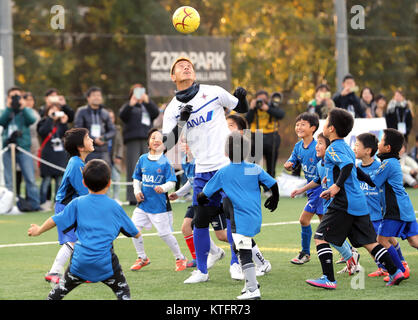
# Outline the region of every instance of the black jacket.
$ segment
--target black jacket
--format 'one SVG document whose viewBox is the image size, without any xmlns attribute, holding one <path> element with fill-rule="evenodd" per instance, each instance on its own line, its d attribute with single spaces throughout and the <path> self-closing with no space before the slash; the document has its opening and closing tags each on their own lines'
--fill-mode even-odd
<svg viewBox="0 0 418 320">
<path fill-rule="evenodd" d="M 334 102 L 336 107 L 344 109 L 348 111 L 351 111 L 351 105 L 355 114 L 355 118 L 364 118 L 366 117 L 365 110 L 364 112 L 362 105 L 361 107 L 360 99 L 356 96 L 354 92 L 352 92 L 344 96 L 341 95 L 341 93 L 336 93 L 332 98 Z"/>
<path fill-rule="evenodd" d="M 146 139 L 149 131 L 153 126 L 153 120 L 158 117 L 159 113 L 159 108 L 155 103 L 150 100 L 149 103 L 137 104 L 133 106 L 129 106 L 129 103 L 125 103 L 121 108 L 119 114 L 120 119 L 123 121 L 123 136 L 124 144 L 132 140 L 142 139 Z M 145 108 L 149 115 L 150 119 L 150 125 L 148 126 L 143 124 L 142 121 L 143 112 L 142 106 Z"/>
</svg>

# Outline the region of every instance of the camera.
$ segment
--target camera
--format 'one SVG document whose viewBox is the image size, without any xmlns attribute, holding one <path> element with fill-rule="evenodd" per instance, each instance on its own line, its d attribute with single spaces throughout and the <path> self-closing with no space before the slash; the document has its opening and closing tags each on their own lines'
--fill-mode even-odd
<svg viewBox="0 0 418 320">
<path fill-rule="evenodd" d="M 282 94 L 278 92 L 274 92 L 276 93 L 273 93 L 271 97 L 270 106 L 275 108 L 279 107 L 280 103 L 282 99 Z"/>
<path fill-rule="evenodd" d="M 264 102 L 262 99 L 257 99 L 256 102 L 256 109 L 261 109 L 262 106 Z"/>
<path fill-rule="evenodd" d="M 11 106 L 14 111 L 17 112 L 19 111 L 21 106 L 20 103 L 21 96 L 19 95 L 16 95 L 12 96 Z"/>
<path fill-rule="evenodd" d="M 52 117 L 58 117 L 58 118 L 63 116 L 66 114 L 62 111 L 57 111 L 52 113 Z"/>
</svg>

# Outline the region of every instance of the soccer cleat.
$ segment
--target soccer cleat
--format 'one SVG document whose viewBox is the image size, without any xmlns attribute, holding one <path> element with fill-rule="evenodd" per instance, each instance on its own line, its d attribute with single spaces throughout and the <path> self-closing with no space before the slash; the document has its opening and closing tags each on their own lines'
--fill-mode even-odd
<svg viewBox="0 0 418 320">
<path fill-rule="evenodd" d="M 301 265 L 310 261 L 310 255 L 302 251 L 300 251 L 298 256 L 292 259 L 290 262 L 294 264 Z"/>
<path fill-rule="evenodd" d="M 244 279 L 244 275 L 242 271 L 241 266 L 237 263 L 232 263 L 234 264 L 230 265 L 230 274 L 232 279 L 237 280 L 242 280 Z"/>
<path fill-rule="evenodd" d="M 257 265 L 256 268 L 256 276 L 262 276 L 271 271 L 271 263 L 267 260 L 265 260 L 263 264 L 264 265 Z"/>
<path fill-rule="evenodd" d="M 199 270 L 198 269 L 193 271 L 191 276 L 183 282 L 186 284 L 197 283 L 201 282 L 205 282 L 209 280 L 209 276 L 208 274 L 204 274 Z"/>
<path fill-rule="evenodd" d="M 247 290 L 247 285 L 245 284 L 247 284 L 246 280 L 243 288 L 241 291 L 241 294 L 244 294 Z M 257 288 L 260 289 L 260 285 L 261 284 L 257 283 Z"/>
<path fill-rule="evenodd" d="M 210 254 L 210 252 L 207 259 L 207 269 L 208 269 L 212 268 L 215 263 L 220 260 L 224 258 L 225 254 L 224 250 L 220 248 L 219 249 L 218 253 L 214 254 Z"/>
<path fill-rule="evenodd" d="M 141 258 L 139 258 L 135 261 L 134 265 L 131 266 L 130 270 L 135 271 L 137 271 L 146 266 L 150 264 L 150 259 L 147 257 L 145 260 Z"/>
<path fill-rule="evenodd" d="M 346 263 L 345 259 L 342 257 L 334 263 L 339 264 L 341 264 Z"/>
<path fill-rule="evenodd" d="M 46 274 L 44 279 L 48 282 L 58 284 L 62 276 L 61 274 L 57 273 L 48 273 Z"/>
<path fill-rule="evenodd" d="M 378 268 L 377 270 L 373 272 L 368 274 L 368 277 L 374 277 L 387 276 L 389 275 L 388 272 L 384 271 L 382 268 Z"/>
<path fill-rule="evenodd" d="M 391 275 L 389 275 L 389 282 L 385 285 L 388 286 L 399 285 L 400 282 L 405 279 L 403 272 L 399 269 L 398 269 L 395 274 Z"/>
<path fill-rule="evenodd" d="M 259 289 L 257 289 L 252 292 L 251 292 L 248 290 L 243 294 L 237 297 L 238 300 L 257 300 L 261 299 L 261 294 Z"/>
<path fill-rule="evenodd" d="M 329 281 L 327 277 L 328 276 L 323 275 L 323 276 L 317 279 L 310 279 L 306 280 L 307 283 L 312 286 L 326 289 L 331 290 L 332 290 L 336 289 L 337 283 L 337 281 Z"/>
<path fill-rule="evenodd" d="M 197 266 L 196 259 L 193 259 L 189 261 L 186 266 L 188 267 L 186 268 L 193 268 Z"/>
<path fill-rule="evenodd" d="M 403 272 L 404 278 L 405 280 L 409 278 L 410 274 L 410 270 L 408 265 L 406 261 L 402 261 L 402 263 L 404 267 L 405 271 Z M 385 283 L 390 281 L 390 277 L 389 275 L 384 278 Z"/>
<path fill-rule="evenodd" d="M 360 271 L 359 264 L 360 255 L 357 251 L 353 251 L 352 253 L 352 257 L 346 262 L 349 275 L 353 275 L 355 273 Z"/>
<path fill-rule="evenodd" d="M 187 259 L 176 259 L 176 264 L 175 271 L 182 271 L 186 269 L 187 267 Z"/>
</svg>

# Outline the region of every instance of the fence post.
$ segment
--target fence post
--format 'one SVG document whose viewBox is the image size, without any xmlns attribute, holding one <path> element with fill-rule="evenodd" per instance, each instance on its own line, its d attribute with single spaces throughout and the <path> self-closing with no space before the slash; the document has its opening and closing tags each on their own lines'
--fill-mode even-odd
<svg viewBox="0 0 418 320">
<path fill-rule="evenodd" d="M 9 144 L 9 145 L 11 153 L 11 162 L 12 178 L 13 192 L 13 196 L 12 209 L 16 204 L 17 187 L 16 182 L 16 144 L 13 143 Z"/>
</svg>

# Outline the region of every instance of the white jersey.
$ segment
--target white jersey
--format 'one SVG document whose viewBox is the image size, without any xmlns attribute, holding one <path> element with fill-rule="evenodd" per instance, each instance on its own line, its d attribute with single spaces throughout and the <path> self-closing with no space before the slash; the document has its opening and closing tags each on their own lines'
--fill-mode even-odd
<svg viewBox="0 0 418 320">
<path fill-rule="evenodd" d="M 183 130 L 195 161 L 196 166 L 195 173 L 215 171 L 226 165 L 230 162 L 229 158 L 225 156 L 225 146 L 226 138 L 230 132 L 228 128 L 225 116 L 224 107 L 232 110 L 238 105 L 238 99 L 221 87 L 212 85 L 200 85 L 199 90 L 192 100 L 186 103 L 179 102 L 175 96 L 166 108 L 164 114 L 162 131 L 164 135 L 170 133 L 178 123 L 181 107 L 187 104 L 193 106 L 192 112 Z"/>
</svg>

